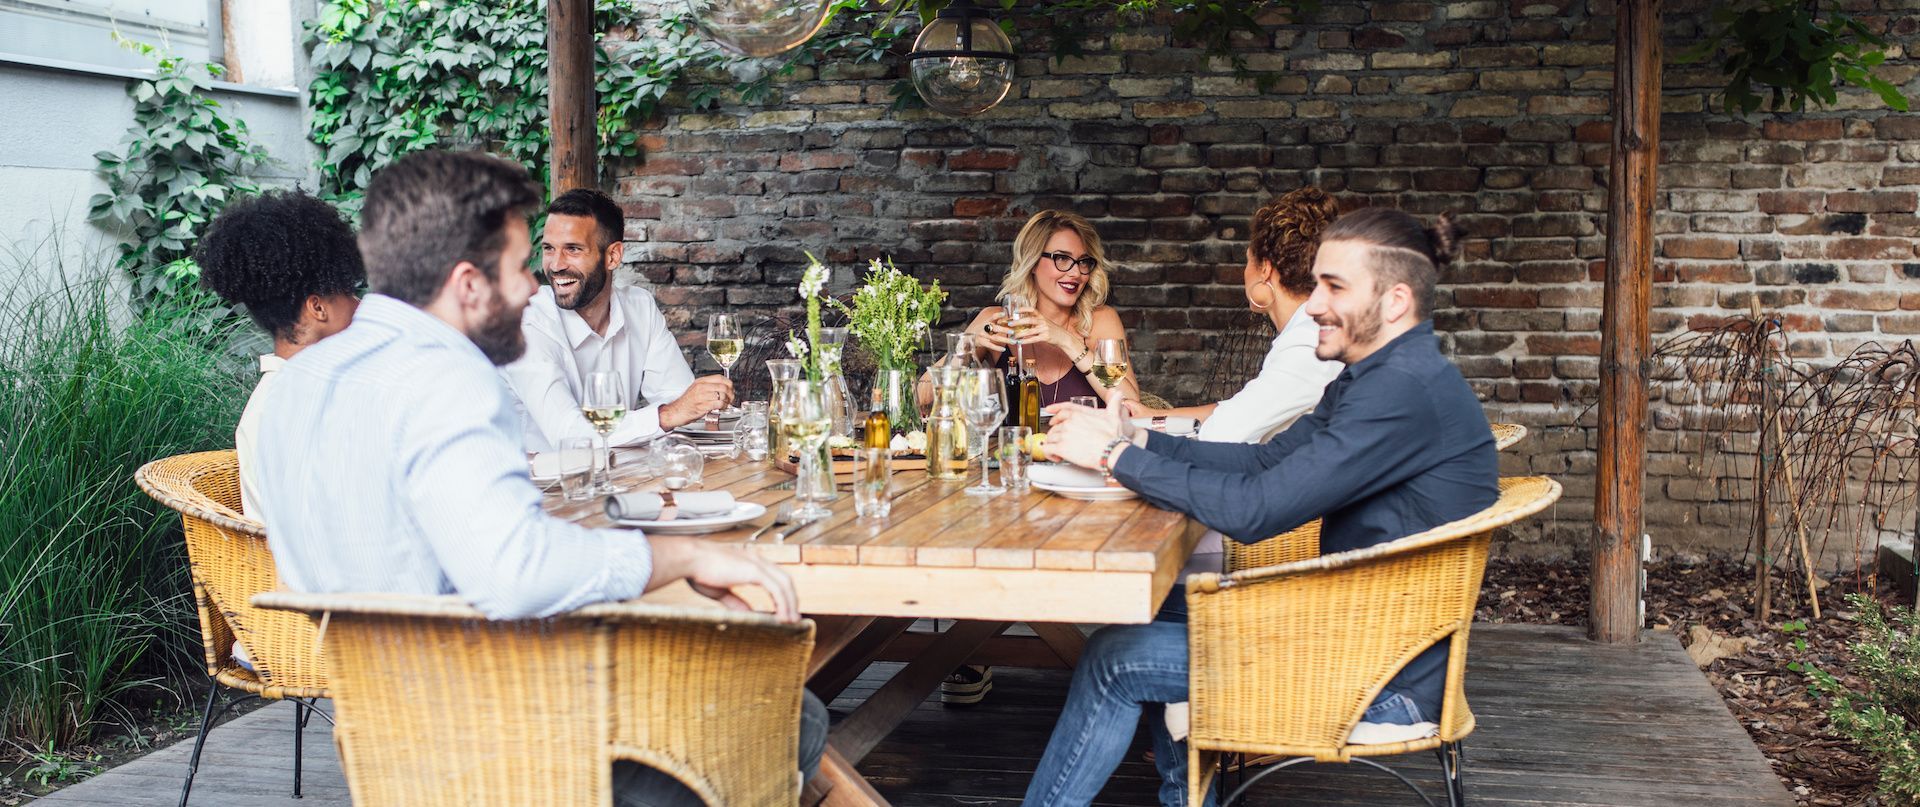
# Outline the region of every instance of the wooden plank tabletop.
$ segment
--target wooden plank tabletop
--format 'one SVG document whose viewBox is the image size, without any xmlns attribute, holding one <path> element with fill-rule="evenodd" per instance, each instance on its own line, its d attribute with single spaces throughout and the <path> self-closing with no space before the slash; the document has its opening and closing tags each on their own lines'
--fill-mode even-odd
<svg viewBox="0 0 1920 807">
<path fill-rule="evenodd" d="M 1098 503 L 1073 501 L 1034 489 L 1022 495 L 975 496 L 963 492 L 977 477 L 935 481 L 918 469 L 895 473 L 893 510 L 887 518 L 858 518 L 846 490 L 829 505 L 833 515 L 791 530 L 782 540 L 771 540 L 778 527 L 750 546 L 794 576 L 804 611 L 817 614 L 1094 623 L 1143 623 L 1149 621 L 1203 529 L 1188 518 L 1135 499 Z M 750 526 L 705 536 L 721 542 L 741 542 L 793 502 L 793 474 L 764 464 L 720 457 L 707 459 L 701 490 L 726 490 L 740 500 L 765 505 L 769 513 Z M 587 526 L 612 527 L 600 498 L 579 502 L 565 501 L 554 487 L 543 502 L 549 512 Z M 636 490 L 659 490 L 659 482 L 644 475 L 637 452 L 617 451 L 613 480 Z"/>
</svg>

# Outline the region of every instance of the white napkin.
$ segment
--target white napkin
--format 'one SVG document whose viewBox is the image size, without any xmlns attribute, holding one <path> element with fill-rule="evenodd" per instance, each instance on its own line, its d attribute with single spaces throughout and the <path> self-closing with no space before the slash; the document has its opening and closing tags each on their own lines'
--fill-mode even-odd
<svg viewBox="0 0 1920 807">
<path fill-rule="evenodd" d="M 530 460 L 530 477 L 535 480 L 554 480 L 559 478 L 562 473 L 560 462 L 560 452 L 556 451 L 535 453 Z M 570 470 L 577 472 L 587 470 L 584 464 Z"/>
<path fill-rule="evenodd" d="M 726 515 L 734 510 L 736 503 L 732 494 L 724 491 L 703 491 L 672 494 L 648 493 L 628 493 L 611 496 L 606 499 L 606 514 L 615 521 L 652 521 L 702 518 Z"/>
</svg>

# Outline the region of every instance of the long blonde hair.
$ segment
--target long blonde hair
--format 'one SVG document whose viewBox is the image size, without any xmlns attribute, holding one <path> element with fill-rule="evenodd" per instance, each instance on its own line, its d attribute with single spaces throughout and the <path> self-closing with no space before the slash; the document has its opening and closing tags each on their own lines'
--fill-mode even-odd
<svg viewBox="0 0 1920 807">
<path fill-rule="evenodd" d="M 1085 279 L 1085 286 L 1076 299 L 1071 312 L 1082 336 L 1091 332 L 1094 311 L 1104 304 L 1109 288 L 1108 263 L 1099 235 L 1087 219 L 1072 212 L 1048 209 L 1038 212 L 1029 219 L 1016 236 L 1010 268 L 998 292 L 998 297 L 1003 299 L 1010 295 L 1023 295 L 1029 305 L 1037 304 L 1039 297 L 1033 275 L 1049 239 L 1059 230 L 1072 230 L 1078 235 L 1096 264 L 1093 272 Z"/>
</svg>

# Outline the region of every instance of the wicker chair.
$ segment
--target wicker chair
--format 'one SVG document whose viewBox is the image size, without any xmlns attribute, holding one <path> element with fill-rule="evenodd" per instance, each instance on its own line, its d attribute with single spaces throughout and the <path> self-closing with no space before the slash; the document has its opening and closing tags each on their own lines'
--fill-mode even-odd
<svg viewBox="0 0 1920 807">
<path fill-rule="evenodd" d="M 1223 753 L 1264 757 L 1249 764 L 1277 763 L 1248 779 L 1220 803 L 1227 804 L 1272 771 L 1305 761 L 1360 762 L 1408 780 L 1368 757 L 1434 750 L 1440 756 L 1451 805 L 1465 801 L 1460 772 L 1460 742 L 1476 725 L 1463 694 L 1469 632 L 1493 530 L 1537 513 L 1559 498 L 1562 486 L 1545 476 L 1501 479 L 1501 496 L 1493 506 L 1473 516 L 1386 544 L 1288 564 L 1221 575 L 1199 574 L 1188 579 L 1190 673 L 1189 802 L 1198 804 Z M 1451 642 L 1442 711 L 1435 736 L 1366 746 L 1347 741 L 1366 708 L 1406 662 L 1439 640 Z"/>
<path fill-rule="evenodd" d="M 1251 544 L 1243 544 L 1236 541 L 1225 541 L 1224 569 L 1229 572 L 1280 565 L 1320 557 L 1319 544 L 1320 520 L 1316 519 L 1300 527 L 1280 535 Z M 1528 431 L 1522 424 L 1490 424 L 1497 450 L 1504 450 L 1524 438 Z"/>
<path fill-rule="evenodd" d="M 1522 424 L 1492 423 L 1490 427 L 1494 436 L 1497 450 L 1504 450 L 1518 442 L 1528 434 L 1528 429 Z"/>
<path fill-rule="evenodd" d="M 135 482 L 152 498 L 181 514 L 210 685 L 202 720 L 179 803 L 187 803 L 207 733 L 216 721 L 234 706 L 250 698 L 289 699 L 295 702 L 294 797 L 301 794 L 303 728 L 314 714 L 330 720 L 313 702 L 329 696 L 325 662 L 319 653 L 311 622 L 295 615 L 259 610 L 251 605 L 251 596 L 278 588 L 278 578 L 262 525 L 240 513 L 240 488 L 235 451 L 229 450 L 180 455 L 150 462 L 135 473 Z M 254 668 L 250 671 L 232 658 L 236 641 L 245 648 Z M 245 693 L 215 711 L 222 687 Z"/>
<path fill-rule="evenodd" d="M 359 807 L 450 807 L 477 804 L 610 805 L 612 762 L 638 762 L 669 775 L 711 805 L 794 805 L 799 797 L 797 750 L 802 687 L 814 637 L 812 623 L 783 624 L 766 615 L 633 603 L 601 604 L 545 620 L 491 621 L 456 598 L 369 594 L 325 595 L 273 592 L 254 598 L 259 607 L 301 612 L 318 622 L 333 671 L 337 726 L 335 735 L 353 803 Z"/>
</svg>

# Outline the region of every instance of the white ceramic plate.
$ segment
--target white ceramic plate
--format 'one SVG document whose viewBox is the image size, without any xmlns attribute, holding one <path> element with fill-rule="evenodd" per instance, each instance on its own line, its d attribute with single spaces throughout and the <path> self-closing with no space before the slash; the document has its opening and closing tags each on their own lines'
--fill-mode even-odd
<svg viewBox="0 0 1920 807">
<path fill-rule="evenodd" d="M 684 425 L 674 429 L 676 433 L 699 439 L 731 439 L 737 430 L 729 428 L 710 430 L 690 425 Z"/>
<path fill-rule="evenodd" d="M 751 521 L 765 514 L 766 509 L 763 505 L 747 502 L 738 502 L 731 514 L 693 519 L 679 519 L 664 521 L 619 520 L 615 523 L 620 526 L 637 528 L 650 533 L 667 534 L 705 534 L 731 529 Z"/>
<path fill-rule="evenodd" d="M 1029 476 L 1034 487 L 1069 498 L 1088 501 L 1116 501 L 1134 498 L 1138 495 L 1123 487 L 1107 485 L 1103 476 L 1096 472 L 1061 463 L 1040 463 L 1029 468 Z"/>
</svg>

